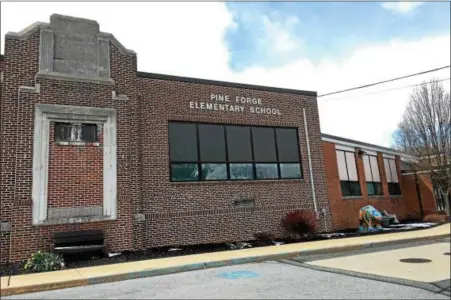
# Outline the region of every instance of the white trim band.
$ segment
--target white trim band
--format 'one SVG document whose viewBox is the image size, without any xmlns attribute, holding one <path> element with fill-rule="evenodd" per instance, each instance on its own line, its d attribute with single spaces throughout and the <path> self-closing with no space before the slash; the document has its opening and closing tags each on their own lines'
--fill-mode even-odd
<svg viewBox="0 0 451 300">
<path fill-rule="evenodd" d="M 335 144 L 335 149 L 337 150 L 341 150 L 346 151 L 355 152 L 355 148 L 353 147 L 345 146 L 337 144 Z"/>
</svg>

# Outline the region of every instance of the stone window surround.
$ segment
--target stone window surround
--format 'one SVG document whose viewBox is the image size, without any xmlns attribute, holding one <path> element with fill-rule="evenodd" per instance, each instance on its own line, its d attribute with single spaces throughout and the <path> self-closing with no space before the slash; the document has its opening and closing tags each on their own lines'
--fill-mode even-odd
<svg viewBox="0 0 451 300">
<path fill-rule="evenodd" d="M 100 108 L 45 104 L 35 104 L 35 118 L 33 144 L 33 174 L 32 197 L 32 225 L 45 225 L 113 220 L 117 220 L 117 197 L 116 160 L 117 156 L 116 131 L 116 110 L 109 108 Z M 103 123 L 103 133 L 104 137 L 103 150 L 103 216 L 78 217 L 52 220 L 47 219 L 48 168 L 49 148 L 49 127 L 50 121 L 65 122 L 86 122 Z"/>
</svg>

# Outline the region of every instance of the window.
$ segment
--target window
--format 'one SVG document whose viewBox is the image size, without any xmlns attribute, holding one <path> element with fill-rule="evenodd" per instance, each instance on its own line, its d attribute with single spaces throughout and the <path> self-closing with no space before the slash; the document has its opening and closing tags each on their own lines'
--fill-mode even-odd
<svg viewBox="0 0 451 300">
<path fill-rule="evenodd" d="M 369 196 L 376 195 L 381 195 L 383 194 L 381 181 L 380 178 L 379 168 L 378 165 L 377 156 L 369 155 L 364 155 L 363 158 L 365 174 L 367 185 L 368 194 Z"/>
<path fill-rule="evenodd" d="M 227 173 L 225 141 L 225 136 L 224 127 L 219 125 L 203 125 L 198 125 L 199 146 L 199 150 L 201 166 L 201 170 L 202 180 L 224 180 L 228 177 Z"/>
<path fill-rule="evenodd" d="M 396 166 L 395 160 L 393 159 L 388 158 L 384 158 L 384 164 L 386 175 L 388 185 L 389 195 L 400 195 L 401 193 L 399 181 Z"/>
<path fill-rule="evenodd" d="M 231 180 L 239 180 L 254 179 L 254 173 L 253 156 L 251 136 L 251 127 L 233 126 L 226 126 L 226 132 L 228 156 L 229 163 L 230 177 Z"/>
<path fill-rule="evenodd" d="M 350 151 L 336 150 L 336 153 L 338 166 L 340 182 L 342 192 L 342 196 L 360 196 L 361 194 L 360 184 L 358 180 L 358 176 L 355 158 L 355 153 Z"/>
<path fill-rule="evenodd" d="M 297 130 L 293 129 L 283 128 L 276 128 L 277 146 L 278 154 L 280 165 L 280 173 L 282 178 L 297 178 L 301 177 L 301 169 L 299 151 L 299 143 L 297 135 Z"/>
<path fill-rule="evenodd" d="M 171 162 L 171 180 L 176 181 L 193 181 L 199 180 L 198 158 L 197 127 L 193 124 L 189 124 L 169 123 L 169 142 Z"/>
<path fill-rule="evenodd" d="M 98 142 L 98 129 L 96 124 L 90 124 L 68 123 L 55 123 L 54 129 L 54 133 L 55 141 L 60 142 L 82 142 L 91 143 Z"/>
<path fill-rule="evenodd" d="M 181 122 L 169 122 L 169 140 L 171 171 L 171 181 L 227 180 L 285 179 L 294 178 L 302 178 L 298 137 L 298 131 L 294 128 L 257 127 L 230 125 L 206 124 L 197 124 Z"/>
</svg>

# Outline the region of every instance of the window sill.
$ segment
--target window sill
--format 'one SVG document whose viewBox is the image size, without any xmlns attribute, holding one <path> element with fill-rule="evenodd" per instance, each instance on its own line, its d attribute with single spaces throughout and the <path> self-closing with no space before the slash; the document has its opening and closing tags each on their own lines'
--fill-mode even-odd
<svg viewBox="0 0 451 300">
<path fill-rule="evenodd" d="M 284 184 L 288 183 L 291 184 L 302 183 L 306 181 L 303 179 L 260 179 L 258 180 L 216 180 L 194 181 L 190 181 L 170 182 L 171 185 L 211 185 L 226 184 L 226 185 L 230 184 L 234 185 L 247 184 L 280 184 L 280 183 Z"/>
<path fill-rule="evenodd" d="M 392 199 L 398 199 L 403 198 L 403 195 L 390 195 L 389 198 Z"/>
<path fill-rule="evenodd" d="M 354 200 L 363 199 L 363 196 L 361 195 L 359 196 L 342 196 L 342 200 Z"/>
<path fill-rule="evenodd" d="M 370 195 L 368 196 L 369 200 L 380 200 L 385 199 L 385 196 L 383 195 Z"/>
<path fill-rule="evenodd" d="M 62 224 L 73 224 L 90 223 L 95 222 L 112 221 L 116 221 L 117 219 L 116 217 L 106 216 L 91 216 L 87 217 L 78 217 L 64 218 L 48 219 L 41 221 L 37 224 L 33 224 L 36 226 L 61 225 Z"/>
<path fill-rule="evenodd" d="M 99 147 L 100 145 L 100 143 L 98 142 L 77 142 L 59 141 L 55 141 L 55 144 L 61 146 L 88 146 Z"/>
</svg>

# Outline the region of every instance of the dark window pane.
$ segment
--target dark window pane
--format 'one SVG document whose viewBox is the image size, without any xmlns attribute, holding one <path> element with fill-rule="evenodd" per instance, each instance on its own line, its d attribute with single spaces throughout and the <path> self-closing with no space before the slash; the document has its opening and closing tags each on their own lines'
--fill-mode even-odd
<svg viewBox="0 0 451 300">
<path fill-rule="evenodd" d="M 399 183 L 388 183 L 389 193 L 391 195 L 399 195 L 401 194 L 400 187 Z"/>
<path fill-rule="evenodd" d="M 340 181 L 341 188 L 342 194 L 342 196 L 350 196 L 350 186 L 348 181 Z"/>
<path fill-rule="evenodd" d="M 231 179 L 254 179 L 253 166 L 252 164 L 230 164 L 230 175 Z"/>
<path fill-rule="evenodd" d="M 202 179 L 205 180 L 223 180 L 227 179 L 227 168 L 226 164 L 202 164 Z"/>
<path fill-rule="evenodd" d="M 375 195 L 383 195 L 382 184 L 378 182 L 375 182 L 374 185 Z"/>
<path fill-rule="evenodd" d="M 371 182 L 367 182 L 367 185 L 368 195 L 375 195 L 375 187 L 373 183 Z"/>
<path fill-rule="evenodd" d="M 196 164 L 172 164 L 171 167 L 171 180 L 174 181 L 197 181 L 199 178 L 198 165 Z"/>
<path fill-rule="evenodd" d="M 298 163 L 290 164 L 284 163 L 286 164 L 280 164 L 281 176 L 281 178 L 301 178 L 301 173 L 300 164 Z"/>
<path fill-rule="evenodd" d="M 96 142 L 97 140 L 97 125 L 95 124 L 85 124 L 81 125 L 81 140 L 85 142 Z"/>
<path fill-rule="evenodd" d="M 300 162 L 299 148 L 297 134 L 297 129 L 277 128 L 276 130 L 277 142 L 279 161 L 282 162 Z"/>
<path fill-rule="evenodd" d="M 360 196 L 361 194 L 360 183 L 358 182 L 351 181 L 350 184 L 350 188 L 351 196 Z"/>
<path fill-rule="evenodd" d="M 250 133 L 250 127 L 232 126 L 226 126 L 227 136 L 228 156 L 229 162 L 252 162 L 252 153 Z"/>
<path fill-rule="evenodd" d="M 389 195 L 393 195 L 393 190 L 392 185 L 389 181 L 388 184 L 387 182 L 388 186 Z"/>
<path fill-rule="evenodd" d="M 226 162 L 225 140 L 224 131 L 224 126 L 220 125 L 199 125 L 200 152 L 200 160 L 204 162 Z"/>
<path fill-rule="evenodd" d="M 197 144 L 196 125 L 194 124 L 173 123 L 169 123 L 169 135 L 170 157 L 171 161 L 174 162 L 178 161 L 183 162 L 198 162 Z"/>
<path fill-rule="evenodd" d="M 396 187 L 395 189 L 396 195 L 401 195 L 401 193 L 400 184 L 398 183 L 394 183 L 395 187 Z"/>
<path fill-rule="evenodd" d="M 256 167 L 257 179 L 271 179 L 278 178 L 278 173 L 277 164 L 256 164 Z"/>
<path fill-rule="evenodd" d="M 253 126 L 252 130 L 255 161 L 258 162 L 277 162 L 275 143 L 274 132 L 274 128 L 254 127 Z"/>
<path fill-rule="evenodd" d="M 361 191 L 359 182 L 349 181 L 341 181 L 340 184 L 341 184 L 342 196 L 361 196 Z"/>
<path fill-rule="evenodd" d="M 60 141 L 70 141 L 71 139 L 71 131 L 72 125 L 68 123 L 55 123 L 54 130 L 54 132 L 55 140 Z"/>
</svg>

